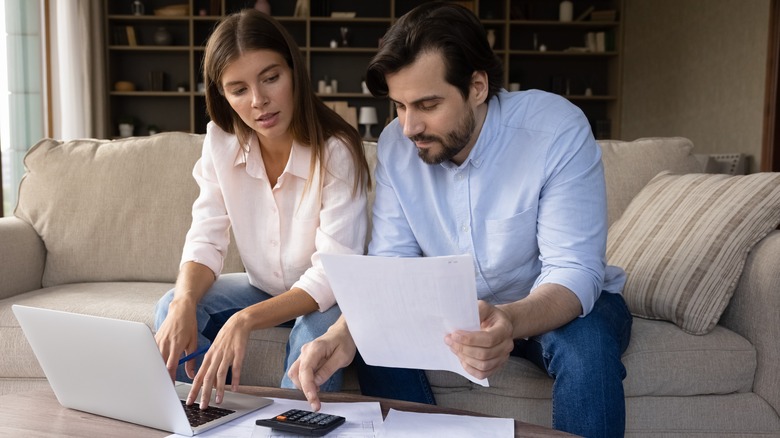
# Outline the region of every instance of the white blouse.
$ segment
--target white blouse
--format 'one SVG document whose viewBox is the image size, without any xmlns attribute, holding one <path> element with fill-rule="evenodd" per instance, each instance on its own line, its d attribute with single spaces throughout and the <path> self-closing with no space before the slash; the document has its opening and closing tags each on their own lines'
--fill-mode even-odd
<svg viewBox="0 0 780 438">
<path fill-rule="evenodd" d="M 347 146 L 340 139 L 328 139 L 324 153 L 325 165 L 324 176 L 317 170 L 305 196 L 304 187 L 309 177 L 311 149 L 294 142 L 288 162 L 275 187 L 271 188 L 265 169 L 257 139 L 253 136 L 247 151 L 240 147 L 237 137 L 222 130 L 209 122 L 201 156 L 192 172 L 201 190 L 192 208 L 193 221 L 185 242 L 181 264 L 192 261 L 208 266 L 217 276 L 221 273 L 230 238 L 229 230 L 231 226 L 250 284 L 272 295 L 278 295 L 294 287 L 301 288 L 311 295 L 323 312 L 335 304 L 335 299 L 320 261 L 319 253 L 364 254 L 368 219 L 365 189 L 353 196 L 355 169 Z M 322 191 L 318 194 L 319 178 L 323 178 Z"/>
</svg>

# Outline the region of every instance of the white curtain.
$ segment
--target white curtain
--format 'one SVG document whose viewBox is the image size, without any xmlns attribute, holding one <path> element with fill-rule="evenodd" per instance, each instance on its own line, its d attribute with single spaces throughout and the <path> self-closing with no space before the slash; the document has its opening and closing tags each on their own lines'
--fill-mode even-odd
<svg viewBox="0 0 780 438">
<path fill-rule="evenodd" d="M 105 42 L 103 2 L 94 0 L 69 0 L 49 2 L 50 25 L 51 63 L 49 67 L 51 74 L 51 110 L 53 137 L 64 140 L 89 137 L 107 138 L 107 90 L 105 72 Z"/>
</svg>

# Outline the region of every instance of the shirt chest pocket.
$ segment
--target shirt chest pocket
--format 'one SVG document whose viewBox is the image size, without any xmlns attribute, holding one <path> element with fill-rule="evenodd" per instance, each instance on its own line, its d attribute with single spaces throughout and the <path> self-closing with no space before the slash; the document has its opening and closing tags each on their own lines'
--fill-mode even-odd
<svg viewBox="0 0 780 438">
<path fill-rule="evenodd" d="M 315 242 L 317 229 L 319 225 L 319 219 L 303 219 L 293 218 L 291 232 L 288 238 L 288 245 L 286 249 L 287 257 L 286 264 L 290 268 L 299 276 L 311 265 L 311 256 L 315 252 L 316 248 Z"/>
<path fill-rule="evenodd" d="M 513 276 L 524 275 L 524 271 L 532 271 L 538 262 L 537 221 L 537 209 L 533 207 L 508 218 L 485 221 L 486 242 L 485 247 L 486 261 L 483 268 L 488 275 L 495 275 L 510 272 L 514 272 Z"/>
</svg>

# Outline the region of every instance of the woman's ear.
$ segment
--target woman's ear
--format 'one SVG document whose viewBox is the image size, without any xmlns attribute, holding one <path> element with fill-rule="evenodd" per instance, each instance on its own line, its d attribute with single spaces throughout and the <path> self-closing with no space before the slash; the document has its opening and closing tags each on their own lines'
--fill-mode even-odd
<svg viewBox="0 0 780 438">
<path fill-rule="evenodd" d="M 487 72 L 483 71 L 475 71 L 472 75 L 470 87 L 470 93 L 471 97 L 477 105 L 485 102 L 488 95 L 488 90 L 489 88 Z"/>
</svg>

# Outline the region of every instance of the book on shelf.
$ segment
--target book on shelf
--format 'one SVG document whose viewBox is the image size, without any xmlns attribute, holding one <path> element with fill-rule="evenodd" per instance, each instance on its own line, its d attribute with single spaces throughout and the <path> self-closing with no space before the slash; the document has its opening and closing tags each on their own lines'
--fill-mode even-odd
<svg viewBox="0 0 780 438">
<path fill-rule="evenodd" d="M 128 45 L 132 46 L 136 46 L 138 45 L 138 41 L 136 36 L 135 29 L 133 26 L 127 26 L 125 27 Z"/>
<path fill-rule="evenodd" d="M 112 44 L 117 45 L 128 45 L 127 35 L 126 31 L 124 27 L 113 27 L 112 32 Z"/>
<path fill-rule="evenodd" d="M 606 51 L 606 36 L 605 32 L 596 32 L 595 35 L 595 52 L 601 53 Z"/>
<path fill-rule="evenodd" d="M 617 17 L 617 10 L 595 10 L 590 12 L 590 17 L 591 21 L 615 21 Z"/>
<path fill-rule="evenodd" d="M 595 10 L 595 6 L 591 5 L 579 15 L 576 17 L 574 21 L 582 21 L 586 20 L 591 13 Z"/>
</svg>

